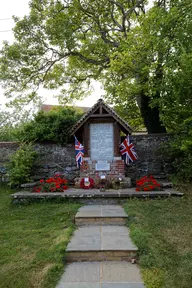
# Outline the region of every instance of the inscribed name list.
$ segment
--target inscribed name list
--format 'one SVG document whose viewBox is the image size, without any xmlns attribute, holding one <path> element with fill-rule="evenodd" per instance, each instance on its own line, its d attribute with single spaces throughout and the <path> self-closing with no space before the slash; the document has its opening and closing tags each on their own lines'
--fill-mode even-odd
<svg viewBox="0 0 192 288">
<path fill-rule="evenodd" d="M 111 123 L 98 123 L 96 124 L 91 124 L 90 127 L 90 140 L 91 156 L 91 160 L 100 160 L 104 161 L 108 160 L 112 160 L 114 155 L 114 141 L 113 128 L 113 124 Z"/>
</svg>

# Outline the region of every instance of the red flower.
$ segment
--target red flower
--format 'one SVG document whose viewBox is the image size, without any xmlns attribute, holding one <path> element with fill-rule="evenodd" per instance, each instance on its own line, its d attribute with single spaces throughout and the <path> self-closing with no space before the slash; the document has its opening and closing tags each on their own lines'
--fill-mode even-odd
<svg viewBox="0 0 192 288">
<path fill-rule="evenodd" d="M 34 187 L 33 191 L 37 193 L 41 192 L 41 187 Z"/>
<path fill-rule="evenodd" d="M 51 177 L 46 180 L 41 179 L 40 181 L 41 185 L 33 188 L 33 191 L 36 192 L 41 192 L 39 191 L 46 192 L 57 192 L 55 191 L 62 192 L 64 188 L 65 190 L 67 189 L 67 180 L 63 179 L 59 177 Z M 65 185 L 63 188 L 63 184 L 65 184 Z"/>
<path fill-rule="evenodd" d="M 55 177 L 59 177 L 60 175 L 60 173 L 56 173 L 55 176 Z"/>
<path fill-rule="evenodd" d="M 144 187 L 144 191 L 149 191 L 147 187 Z"/>
<path fill-rule="evenodd" d="M 89 180 L 89 185 L 85 185 L 84 180 L 84 178 L 82 178 L 80 182 L 80 187 L 83 189 L 90 189 L 94 187 L 94 180 L 92 178 L 88 178 Z"/>
</svg>

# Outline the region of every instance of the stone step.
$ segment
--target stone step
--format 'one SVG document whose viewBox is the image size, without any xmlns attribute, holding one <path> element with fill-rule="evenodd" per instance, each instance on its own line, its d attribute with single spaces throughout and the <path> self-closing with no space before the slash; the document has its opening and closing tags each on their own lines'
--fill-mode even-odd
<svg viewBox="0 0 192 288">
<path fill-rule="evenodd" d="M 67 262 L 84 261 L 123 261 L 121 260 L 129 261 L 136 256 L 138 249 L 132 242 L 129 236 L 129 232 L 127 227 L 121 226 L 105 226 L 89 226 L 79 227 L 75 232 L 70 242 L 67 247 L 65 256 Z"/>
<path fill-rule="evenodd" d="M 128 217 L 123 208 L 119 205 L 90 205 L 88 206 L 84 206 L 80 208 L 75 217 L 75 223 L 77 226 L 88 225 L 125 225 Z"/>
<path fill-rule="evenodd" d="M 124 261 L 120 261 L 110 262 L 105 261 L 103 262 L 77 262 L 70 264 L 65 268 L 65 272 L 56 287 L 57 288 L 144 288 L 142 280 L 139 269 L 134 263 L 134 265 Z"/>
</svg>

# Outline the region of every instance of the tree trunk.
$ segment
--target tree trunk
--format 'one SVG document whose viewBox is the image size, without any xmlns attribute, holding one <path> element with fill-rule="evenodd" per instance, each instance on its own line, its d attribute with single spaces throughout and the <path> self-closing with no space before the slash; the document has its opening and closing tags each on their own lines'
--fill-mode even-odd
<svg viewBox="0 0 192 288">
<path fill-rule="evenodd" d="M 145 126 L 146 127 L 149 134 L 156 133 L 166 133 L 166 129 L 165 127 L 160 120 L 158 107 L 151 108 L 149 104 L 149 97 L 142 95 L 140 98 L 140 103 L 139 108 L 140 106 L 141 115 L 143 119 Z"/>
</svg>

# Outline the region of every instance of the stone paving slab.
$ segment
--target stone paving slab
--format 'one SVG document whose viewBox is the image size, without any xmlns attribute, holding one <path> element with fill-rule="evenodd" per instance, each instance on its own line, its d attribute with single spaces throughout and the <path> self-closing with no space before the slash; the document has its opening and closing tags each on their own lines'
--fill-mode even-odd
<svg viewBox="0 0 192 288">
<path fill-rule="evenodd" d="M 89 206 L 87 205 L 80 208 L 75 217 L 76 218 L 81 218 L 94 217 L 92 218 L 99 217 L 109 217 L 114 218 L 119 217 L 123 217 L 127 218 L 128 217 L 123 208 L 119 205 L 93 205 Z"/>
<path fill-rule="evenodd" d="M 67 283 L 61 284 L 56 286 L 56 288 L 101 288 L 101 287 L 100 283 L 89 283 L 91 282 L 86 283 L 80 282 L 81 283 L 76 282 L 78 283 Z M 135 288 L 141 288 L 139 287 L 132 287 Z M 115 288 L 117 287 L 112 287 Z"/>
<path fill-rule="evenodd" d="M 101 288 L 144 288 L 144 287 L 143 283 L 105 283 L 101 285 Z M 68 288 L 67 286 L 66 288 Z"/>
<path fill-rule="evenodd" d="M 100 262 L 76 262 L 70 264 L 66 267 L 65 272 L 62 277 L 60 281 L 61 283 L 72 282 L 100 282 Z"/>
<path fill-rule="evenodd" d="M 144 285 L 141 283 L 102 283 L 104 284 L 96 283 L 89 283 L 91 282 L 85 283 L 82 282 L 78 283 L 65 283 L 55 287 L 58 288 L 144 288 Z"/>
<path fill-rule="evenodd" d="M 135 188 L 131 188 L 115 190 L 109 190 L 102 192 L 101 192 L 97 189 L 83 190 L 85 189 L 75 189 L 71 188 L 69 189 L 63 193 L 58 192 L 56 193 L 34 193 L 27 191 L 22 191 L 12 194 L 11 197 L 12 198 L 14 203 L 22 203 L 22 201 L 29 199 L 30 201 L 40 199 L 56 199 L 60 198 L 73 199 L 80 201 L 84 201 L 97 199 L 98 200 L 111 199 L 115 199 L 120 200 L 132 198 L 152 198 L 176 196 L 181 196 L 185 195 L 182 193 L 173 188 L 163 190 L 165 191 L 137 192 L 136 193 Z"/>
<path fill-rule="evenodd" d="M 72 251 L 97 251 L 101 250 L 101 244 L 100 227 L 90 226 L 88 227 L 81 227 L 77 229 L 74 233 L 70 242 L 68 245 L 66 250 L 67 252 Z"/>
<path fill-rule="evenodd" d="M 113 251 L 120 250 L 126 250 L 137 251 L 138 249 L 132 242 L 129 236 L 128 228 L 124 226 L 101 226 L 101 250 L 106 250 L 104 251 L 111 250 L 115 250 Z"/>
<path fill-rule="evenodd" d="M 103 282 L 138 282 L 138 283 L 142 282 L 140 271 L 137 265 L 135 263 L 134 265 L 128 262 L 124 261 L 119 261 L 109 262 L 105 261 L 107 262 L 101 262 L 100 267 L 101 265 L 102 281 Z"/>
<path fill-rule="evenodd" d="M 118 251 L 138 251 L 137 247 L 133 244 L 129 236 L 129 232 L 127 228 L 128 227 L 120 226 L 88 226 L 84 227 L 79 227 L 75 232 L 70 242 L 67 247 L 66 252 L 79 251 Z"/>
<path fill-rule="evenodd" d="M 136 265 L 131 264 L 124 261 L 116 262 L 109 262 L 106 261 L 102 262 L 86 262 L 74 263 L 70 264 L 66 267 L 65 272 L 59 282 L 56 288 L 86 288 L 88 287 L 93 288 L 97 287 L 110 288 L 115 288 L 117 287 L 122 288 L 126 287 L 127 288 L 144 288 L 141 277 L 139 269 Z"/>
</svg>

